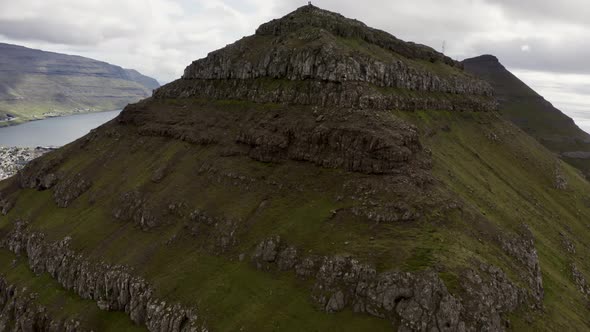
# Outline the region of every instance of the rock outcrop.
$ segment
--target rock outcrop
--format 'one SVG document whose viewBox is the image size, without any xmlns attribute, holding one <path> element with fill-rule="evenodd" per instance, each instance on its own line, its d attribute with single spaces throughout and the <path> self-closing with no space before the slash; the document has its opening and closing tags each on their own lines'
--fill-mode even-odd
<svg viewBox="0 0 590 332">
<path fill-rule="evenodd" d="M 41 156 L 46 153 L 53 149 L 40 147 L 34 148 L 6 147 L 0 147 L 0 180 L 13 176 L 30 161 Z"/>
<path fill-rule="evenodd" d="M 478 57 L 464 60 L 463 63 L 465 70 L 488 82 L 494 89 L 502 116 L 509 120 L 536 139 L 548 149 L 561 156 L 563 160 L 580 169 L 586 176 L 590 175 L 590 135 L 577 126 L 574 120 L 555 107 L 541 95 L 528 86 L 512 73 L 506 69 L 496 57 L 491 55 L 483 55 Z M 563 187 L 563 179 L 556 169 L 554 185 L 558 188 Z"/>
<path fill-rule="evenodd" d="M 15 45 L 0 43 L 0 119 L 0 127 L 16 123 L 50 117 L 86 112 L 120 109 L 130 102 L 135 102 L 150 95 L 153 89 L 159 87 L 159 83 L 152 78 L 145 76 L 134 70 L 129 70 L 103 62 L 77 56 L 42 51 Z"/>
<path fill-rule="evenodd" d="M 199 109 L 192 112 L 180 112 L 171 118 L 161 119 L 155 108 L 139 104 L 128 107 L 119 118 L 120 124 L 133 125 L 144 135 L 171 137 L 202 145 L 214 145 L 223 146 L 262 162 L 281 162 L 286 160 L 307 161 L 323 167 L 344 169 L 350 171 L 371 174 L 394 174 L 409 173 L 412 168 L 418 173 L 430 168 L 429 155 L 423 151 L 417 129 L 409 123 L 386 112 L 376 113 L 372 111 L 347 109 L 320 111 L 306 108 L 302 109 L 285 106 L 269 111 L 237 111 L 241 106 L 229 105 L 236 110 L 225 110 L 212 104 L 204 103 L 198 105 Z"/>
<path fill-rule="evenodd" d="M 0 331 L 33 331 L 56 332 L 77 332 L 86 331 L 80 327 L 80 322 L 73 319 L 55 319 L 49 316 L 47 309 L 35 302 L 36 298 L 35 294 L 28 292 L 26 288 L 19 288 L 8 283 L 4 278 L 0 276 Z"/>
<path fill-rule="evenodd" d="M 436 272 L 429 270 L 421 272 L 406 272 L 390 271 L 378 273 L 374 267 L 360 262 L 354 258 L 342 256 L 302 256 L 299 250 L 282 242 L 280 236 L 273 236 L 259 243 L 251 256 L 252 263 L 259 269 L 268 271 L 274 269 L 294 271 L 299 278 L 313 280 L 313 286 L 311 292 L 314 303 L 322 310 L 329 312 L 336 312 L 349 308 L 355 311 L 386 319 L 399 326 L 399 331 L 501 331 L 506 329 L 509 324 L 504 315 L 513 312 L 527 301 L 527 291 L 514 284 L 500 268 L 475 262 L 475 267 L 464 272 L 461 280 L 462 296 L 458 297 L 450 293 Z"/>
<path fill-rule="evenodd" d="M 459 63 L 425 46 L 404 42 L 384 32 L 370 28 L 359 22 L 310 5 L 305 6 L 282 18 L 262 25 L 255 34 L 210 54 L 206 58 L 195 61 L 186 68 L 182 78 L 155 91 L 154 98 L 183 98 L 236 99 L 264 103 L 274 103 L 353 108 L 412 110 L 427 109 L 454 110 L 494 110 L 496 106 L 491 87 L 486 83 L 466 74 Z M 430 67 L 436 67 L 442 70 L 434 71 Z"/>
<path fill-rule="evenodd" d="M 118 311 L 126 312 L 134 323 L 146 326 L 151 331 L 169 331 L 178 332 L 207 331 L 195 308 L 187 307 L 177 303 L 169 303 L 157 297 L 152 288 L 145 279 L 133 275 L 131 270 L 124 266 L 115 266 L 104 263 L 91 263 L 82 256 L 69 249 L 69 238 L 49 244 L 41 233 L 28 232 L 24 222 L 20 221 L 15 224 L 13 231 L 2 240 L 2 246 L 19 255 L 27 256 L 29 266 L 36 274 L 47 273 L 66 289 L 74 292 L 82 298 L 95 301 L 101 310 Z"/>
<path fill-rule="evenodd" d="M 531 291 L 529 295 L 537 306 L 541 307 L 543 302 L 544 294 L 542 275 L 539 260 L 532 233 L 527 225 L 523 224 L 521 227 L 520 234 L 504 237 L 500 239 L 502 248 L 511 256 L 523 265 L 524 269 L 522 275 L 522 279 L 528 283 Z"/>
</svg>

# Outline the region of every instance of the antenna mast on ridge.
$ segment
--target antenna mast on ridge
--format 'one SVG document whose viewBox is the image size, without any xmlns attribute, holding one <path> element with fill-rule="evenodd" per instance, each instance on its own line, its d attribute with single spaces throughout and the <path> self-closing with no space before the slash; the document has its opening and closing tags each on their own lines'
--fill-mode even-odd
<svg viewBox="0 0 590 332">
<path fill-rule="evenodd" d="M 446 50 L 446 40 L 444 40 L 442 44 L 442 53 L 444 54 Z"/>
</svg>

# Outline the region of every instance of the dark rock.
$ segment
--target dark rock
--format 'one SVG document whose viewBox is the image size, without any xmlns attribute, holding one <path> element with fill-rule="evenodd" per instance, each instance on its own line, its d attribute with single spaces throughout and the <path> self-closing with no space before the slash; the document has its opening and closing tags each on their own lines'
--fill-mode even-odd
<svg viewBox="0 0 590 332">
<path fill-rule="evenodd" d="M 576 252 L 576 247 L 574 242 L 564 233 L 560 232 L 560 235 L 562 239 L 562 242 L 563 246 L 567 252 L 571 254 L 575 254 Z"/>
<path fill-rule="evenodd" d="M 253 36 L 247 37 L 222 49 L 210 53 L 206 58 L 195 61 L 185 69 L 183 78 L 154 91 L 154 98 L 195 98 L 247 100 L 262 103 L 277 103 L 295 105 L 309 105 L 325 107 L 397 110 L 439 109 L 451 111 L 470 110 L 489 111 L 497 108 L 491 87 L 486 83 L 462 71 L 462 65 L 426 46 L 404 42 L 382 31 L 370 28 L 357 21 L 347 19 L 337 14 L 315 8 L 304 7 L 282 18 L 262 25 Z M 450 70 L 437 72 L 429 70 L 419 64 L 425 61 Z M 326 116 L 322 114 L 313 118 L 321 123 Z M 360 46 L 350 45 L 349 40 L 357 41 Z M 364 50 L 371 47 L 379 50 L 368 52 Z"/>
<path fill-rule="evenodd" d="M 359 23 L 330 12 L 318 9 L 308 11 L 304 8 L 294 12 L 281 19 L 262 25 L 254 36 L 243 39 L 223 49 L 210 53 L 207 58 L 193 62 L 184 72 L 183 79 L 200 79 L 205 80 L 218 79 L 253 79 L 267 77 L 300 81 L 307 79 L 331 82 L 367 82 L 378 86 L 402 88 L 413 90 L 471 94 L 488 96 L 492 94 L 492 89 L 488 84 L 467 75 L 460 78 L 439 76 L 416 67 L 411 66 L 395 57 L 378 57 L 363 53 L 338 42 L 337 36 L 356 37 L 395 53 L 402 52 L 407 53 L 409 59 L 424 58 L 430 60 L 434 57 L 448 65 L 459 67 L 456 62 L 431 49 L 414 47 L 387 34 L 352 22 Z M 281 37 L 305 40 L 304 46 L 296 47 L 281 43 L 269 43 L 267 47 L 254 48 L 249 46 L 251 40 L 269 40 L 261 36 L 273 36 L 279 41 Z M 293 24 L 293 17 L 301 20 L 301 24 Z M 342 33 L 346 29 L 356 30 L 354 33 Z M 332 24 L 341 24 L 341 28 L 334 29 Z M 255 57 L 250 52 L 257 52 Z"/>
<path fill-rule="evenodd" d="M 298 277 L 303 278 L 310 278 L 316 274 L 322 261 L 322 257 L 318 256 L 308 256 L 301 259 L 300 263 L 295 266 L 295 270 Z"/>
<path fill-rule="evenodd" d="M 281 243 L 281 240 L 279 236 L 274 236 L 267 239 L 258 244 L 252 256 L 252 261 L 256 264 L 258 268 L 262 268 L 266 263 L 270 263 L 274 262 L 277 258 L 279 251 L 279 247 Z"/>
<path fill-rule="evenodd" d="M 128 267 L 103 263 L 92 263 L 80 255 L 69 249 L 69 238 L 56 242 L 50 243 L 45 240 L 43 234 L 28 232 L 25 223 L 17 222 L 13 230 L 4 238 L 2 246 L 19 255 L 27 255 L 28 263 L 32 271 L 38 274 L 47 273 L 67 290 L 71 290 L 82 298 L 95 301 L 102 310 L 126 312 L 135 323 L 145 326 L 150 331 L 173 331 L 177 332 L 208 331 L 198 317 L 196 308 L 186 307 L 177 303 L 168 303 L 154 295 L 154 291 L 147 281 L 140 277 L 133 276 L 131 271 Z"/>
<path fill-rule="evenodd" d="M 350 82 L 340 83 L 332 82 L 304 81 L 298 82 L 295 87 L 291 84 L 276 82 L 277 86 L 269 87 L 262 80 L 238 80 L 230 79 L 221 81 L 211 80 L 177 80 L 155 91 L 154 98 L 159 99 L 174 99 L 201 98 L 213 100 L 241 100 L 259 103 L 274 103 L 292 105 L 319 106 L 325 108 L 338 108 L 359 109 L 415 111 L 425 109 L 433 109 L 451 111 L 493 111 L 497 109 L 497 104 L 495 100 L 488 97 L 465 95 L 459 97 L 453 94 L 447 95 L 430 95 L 425 92 L 416 92 L 417 96 L 410 96 L 392 91 L 384 91 L 367 83 L 359 82 Z M 200 135 L 191 136 L 177 136 L 185 141 L 201 144 L 215 144 L 216 140 Z M 152 135 L 155 131 L 162 132 L 163 128 L 152 128 Z"/>
<path fill-rule="evenodd" d="M 295 247 L 289 246 L 280 251 L 279 255 L 278 256 L 277 262 L 279 269 L 285 271 L 293 269 L 295 265 L 297 262 L 297 250 Z"/>
<path fill-rule="evenodd" d="M 542 306 L 544 296 L 544 292 L 542 280 L 542 275 L 537 251 L 534 244 L 534 239 L 532 233 L 527 225 L 523 224 L 521 228 L 521 234 L 502 238 L 500 240 L 502 248 L 505 251 L 511 256 L 517 259 L 524 267 L 526 272 L 522 275 L 522 279 L 526 281 L 531 290 L 530 295 L 535 302 L 537 306 Z"/>
<path fill-rule="evenodd" d="M 567 190 L 568 186 L 568 182 L 563 172 L 561 164 L 558 163 L 555 167 L 554 170 L 554 185 L 555 189 L 560 190 Z"/>
<path fill-rule="evenodd" d="M 475 323 L 477 330 L 481 330 L 496 331 L 505 329 L 506 321 L 502 318 L 501 313 L 513 312 L 526 300 L 526 291 L 520 288 L 509 280 L 505 273 L 500 269 L 496 267 L 484 264 L 480 264 L 479 269 L 469 269 L 464 272 L 462 286 L 465 292 L 464 298 L 464 306 L 470 309 L 465 311 L 465 316 Z"/>
<path fill-rule="evenodd" d="M 84 193 L 90 188 L 92 184 L 90 180 L 86 179 L 82 174 L 76 174 L 75 176 L 67 177 L 61 181 L 55 186 L 54 193 L 54 199 L 58 207 L 65 208 L 69 206 L 73 201 Z M 50 174 L 45 177 L 51 177 L 52 180 L 55 175 Z"/>
<path fill-rule="evenodd" d="M 57 154 L 51 154 L 46 156 L 43 158 L 35 159 L 28 163 L 18 174 L 19 183 L 22 188 L 27 188 L 41 190 L 47 190 L 57 184 L 59 176 L 56 172 L 57 168 L 62 162 L 62 156 Z"/>
<path fill-rule="evenodd" d="M 36 303 L 36 295 L 28 292 L 26 288 L 20 289 L 10 284 L 2 277 L 0 277 L 0 331 L 35 331 L 58 332 L 73 332 L 86 331 L 80 327 L 80 322 L 73 319 L 55 319 L 49 316 L 46 308 Z"/>
<path fill-rule="evenodd" d="M 53 186 L 57 184 L 58 180 L 57 176 L 53 173 L 49 173 L 42 178 L 39 187 L 40 190 L 44 190 L 52 188 Z"/>
<path fill-rule="evenodd" d="M 189 216 L 189 222 L 187 225 L 189 232 L 194 236 L 201 237 L 203 243 L 212 243 L 211 251 L 216 254 L 224 253 L 237 244 L 237 238 L 236 234 L 239 222 L 239 221 L 234 220 L 221 217 L 214 217 L 209 215 L 203 211 L 197 209 L 191 212 Z"/>
<path fill-rule="evenodd" d="M 575 284 L 578 289 L 585 297 L 590 298 L 590 286 L 587 281 L 587 280 L 575 263 L 571 263 L 570 267 L 571 269 L 571 274 Z"/>
<path fill-rule="evenodd" d="M 312 298 L 319 308 L 328 312 L 337 312 L 349 307 L 355 311 L 391 320 L 395 324 L 399 325 L 399 331 L 504 331 L 508 323 L 504 315 L 514 311 L 525 302 L 527 292 L 512 283 L 501 269 L 483 264 L 476 270 L 468 270 L 464 273 L 461 285 L 463 290 L 461 299 L 453 296 L 436 273 L 432 271 L 410 273 L 393 271 L 378 273 L 372 266 L 361 263 L 349 257 L 337 256 L 331 257 L 310 256 L 300 258 L 293 268 L 298 277 L 313 280 Z M 260 269 L 269 270 L 275 266 L 281 270 L 286 270 L 282 256 L 295 257 L 295 248 L 283 245 L 283 250 L 276 250 L 281 247 L 280 237 L 273 237 L 261 242 L 256 248 L 252 256 L 254 264 Z M 291 262 L 292 258 L 285 261 Z"/>
</svg>

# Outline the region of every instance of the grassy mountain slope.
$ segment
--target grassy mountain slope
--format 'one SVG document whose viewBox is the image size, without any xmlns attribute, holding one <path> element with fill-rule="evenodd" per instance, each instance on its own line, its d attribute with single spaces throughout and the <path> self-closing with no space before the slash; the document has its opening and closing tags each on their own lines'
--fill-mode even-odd
<svg viewBox="0 0 590 332">
<path fill-rule="evenodd" d="M 137 72 L 94 60 L 81 57 L 41 51 L 14 45 L 0 44 L 0 115 L 1 125 L 41 118 L 84 111 L 99 111 L 119 109 L 130 103 L 150 95 L 152 90 L 160 86 L 156 81 Z"/>
<path fill-rule="evenodd" d="M 256 34 L 187 67 L 184 78 L 159 89 L 153 97 L 126 107 L 119 117 L 83 138 L 33 162 L 17 176 L 0 183 L 0 259 L 13 262 L 17 268 L 0 271 L 0 277 L 19 287 L 35 284 L 37 277 L 47 281 L 47 295 L 40 290 L 35 301 L 55 317 L 64 303 L 95 303 L 108 311 L 109 326 L 91 309 L 66 311 L 68 317 L 100 330 L 125 330 L 130 324 L 156 331 L 248 331 L 511 330 L 588 330 L 588 261 L 590 233 L 590 185 L 576 169 L 562 162 L 534 139 L 490 109 L 488 90 L 449 59 L 425 60 L 420 57 L 434 51 L 403 43 L 330 12 L 308 6 L 266 26 Z M 310 65 L 264 66 L 265 53 L 284 50 L 253 49 L 253 43 L 276 37 L 275 45 L 292 45 L 291 36 L 301 36 L 301 29 L 326 41 L 344 33 L 357 45 L 372 44 L 372 53 L 325 44 L 330 54 L 302 61 Z M 323 71 L 318 68 L 330 67 L 330 55 L 346 52 L 360 65 Z M 0 302 L 7 326 L 21 323 L 10 306 Z M 393 65 L 403 76 L 364 74 Z M 464 85 L 481 85 L 479 90 L 447 93 Z M 358 100 L 346 99 L 348 89 L 365 92 Z M 400 84 L 417 83 L 408 87 L 387 85 L 399 79 Z M 375 51 L 397 57 L 377 57 Z"/>
<path fill-rule="evenodd" d="M 587 175 L 590 170 L 590 161 L 589 157 L 590 147 L 590 136 L 576 125 L 573 120 L 559 110 L 502 66 L 498 59 L 489 55 L 469 59 L 463 62 L 466 70 L 488 81 L 494 88 L 500 102 L 500 110 L 504 116 L 526 132 L 540 141 L 548 149 L 561 155 L 564 160 L 579 168 Z"/>
</svg>

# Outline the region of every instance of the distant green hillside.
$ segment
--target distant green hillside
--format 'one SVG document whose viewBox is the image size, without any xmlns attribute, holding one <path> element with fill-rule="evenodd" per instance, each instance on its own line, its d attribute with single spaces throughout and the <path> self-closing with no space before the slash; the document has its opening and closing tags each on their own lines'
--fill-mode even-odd
<svg viewBox="0 0 590 332">
<path fill-rule="evenodd" d="M 489 82 L 494 88 L 500 104 L 500 110 L 503 116 L 511 121 L 536 139 L 551 151 L 559 154 L 562 158 L 583 171 L 586 175 L 590 175 L 590 135 L 579 128 L 572 119 L 559 110 L 505 68 L 495 56 L 485 55 L 479 57 L 463 60 L 465 70 Z"/>
<path fill-rule="evenodd" d="M 0 126 L 16 122 L 20 122 L 52 116 L 56 116 L 80 112 L 100 111 L 120 109 L 129 103 L 137 101 L 151 95 L 152 90 L 160 86 L 157 81 L 134 70 L 129 70 L 103 62 L 81 57 L 41 51 L 14 45 L 0 43 Z"/>
</svg>

